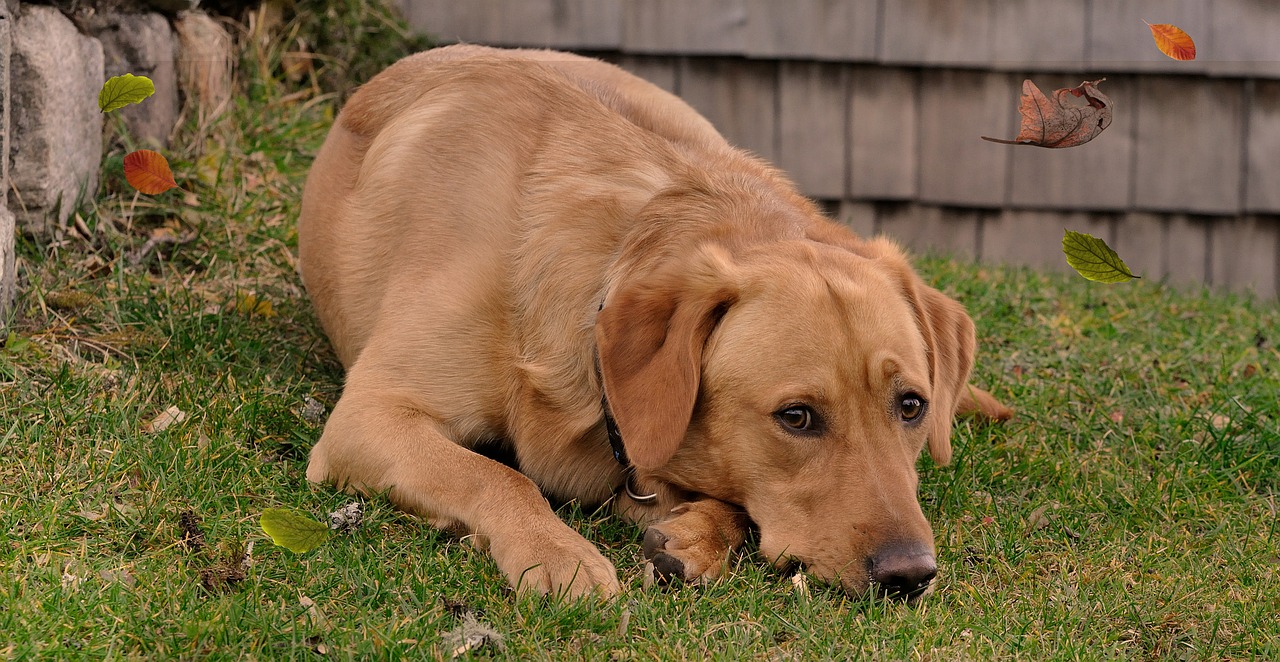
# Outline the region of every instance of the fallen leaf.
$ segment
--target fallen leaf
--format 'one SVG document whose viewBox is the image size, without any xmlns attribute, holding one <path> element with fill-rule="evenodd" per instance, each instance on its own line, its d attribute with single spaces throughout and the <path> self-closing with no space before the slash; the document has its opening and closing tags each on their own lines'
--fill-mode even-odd
<svg viewBox="0 0 1280 662">
<path fill-rule="evenodd" d="M 1183 61 L 1195 60 L 1196 55 L 1196 47 L 1192 38 L 1183 30 L 1172 24 L 1151 24 L 1143 20 L 1151 31 L 1158 49 L 1167 56 L 1173 59 Z"/>
<path fill-rule="evenodd" d="M 1044 504 L 1033 511 L 1028 517 L 1026 531 L 1028 533 L 1047 527 L 1050 522 L 1049 516 L 1046 514 L 1051 504 Z"/>
<path fill-rule="evenodd" d="M 143 149 L 132 152 L 124 157 L 124 170 L 127 182 L 137 190 L 145 194 L 154 195 L 165 192 L 178 186 L 168 163 L 164 156 L 152 150 Z"/>
<path fill-rule="evenodd" d="M 312 627 L 321 630 L 329 630 L 329 623 L 327 619 L 321 612 L 313 599 L 303 595 L 300 599 L 300 604 L 305 610 Z"/>
<path fill-rule="evenodd" d="M 155 85 L 149 78 L 126 73 L 122 75 L 113 77 L 104 82 L 98 96 L 98 102 L 101 112 L 106 113 L 123 107 L 127 105 L 140 103 L 155 93 Z"/>
<path fill-rule="evenodd" d="M 252 293 L 238 292 L 237 299 L 235 308 L 238 313 L 246 315 L 255 315 L 268 318 L 274 317 L 275 313 L 271 301 L 264 299 L 260 299 Z"/>
<path fill-rule="evenodd" d="M 154 433 L 160 432 L 177 423 L 183 422 L 186 418 L 186 413 L 176 406 L 170 406 L 162 412 L 149 421 L 145 422 L 142 427 L 143 432 Z"/>
<path fill-rule="evenodd" d="M 1083 82 L 1079 87 L 1054 90 L 1052 103 L 1030 79 L 1023 81 L 1019 107 L 1021 122 L 1019 134 L 1015 140 L 1005 140 L 982 136 L 984 140 L 1004 144 L 1022 144 L 1053 148 L 1066 148 L 1086 144 L 1108 127 L 1112 121 L 1112 101 L 1095 87 L 1106 79 Z M 1069 100 L 1068 95 L 1085 98 L 1087 105 L 1079 105 Z"/>
<path fill-rule="evenodd" d="M 1067 230 L 1064 235 L 1062 246 L 1068 264 L 1086 279 L 1098 282 L 1111 283 L 1125 282 L 1139 277 L 1133 274 L 1118 254 L 1102 240 L 1087 234 Z"/>
<path fill-rule="evenodd" d="M 275 544 L 299 554 L 308 552 L 324 543 L 330 535 L 329 527 L 302 514 L 288 509 L 268 508 L 262 514 L 259 521 L 261 527 L 272 539 Z"/>
</svg>

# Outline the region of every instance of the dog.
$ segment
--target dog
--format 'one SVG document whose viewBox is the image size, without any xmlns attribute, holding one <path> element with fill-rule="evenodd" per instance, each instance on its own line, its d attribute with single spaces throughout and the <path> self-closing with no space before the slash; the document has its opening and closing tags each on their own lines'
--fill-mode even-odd
<svg viewBox="0 0 1280 662">
<path fill-rule="evenodd" d="M 519 590 L 575 597 L 620 592 L 616 569 L 597 548 L 556 516 L 547 499 L 604 505 L 645 529 L 642 550 L 662 577 L 694 581 L 716 579 L 754 525 L 763 557 L 777 565 L 796 564 L 855 595 L 919 596 L 929 590 L 937 570 L 932 532 L 918 501 L 917 459 L 926 445 L 937 464 L 948 463 L 953 414 L 970 412 L 999 421 L 1012 413 L 989 394 L 967 384 L 975 353 L 975 325 L 960 304 L 921 282 L 898 247 L 886 239 L 863 240 L 829 220 L 776 169 L 732 146 L 684 101 L 605 62 L 564 53 L 458 45 L 407 56 L 359 88 L 345 105 L 308 174 L 299 220 L 299 267 L 307 293 L 346 373 L 345 387 L 308 459 L 307 478 L 367 494 L 385 491 L 395 506 L 485 545 L 510 583 Z"/>
</svg>

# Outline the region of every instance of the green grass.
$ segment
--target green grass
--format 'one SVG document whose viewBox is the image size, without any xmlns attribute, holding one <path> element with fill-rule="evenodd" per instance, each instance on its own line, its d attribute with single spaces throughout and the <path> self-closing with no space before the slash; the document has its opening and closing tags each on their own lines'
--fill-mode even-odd
<svg viewBox="0 0 1280 662">
<path fill-rule="evenodd" d="M 627 591 L 614 603 L 567 604 L 514 596 L 487 556 L 372 498 L 362 527 L 302 556 L 272 546 L 256 523 L 265 507 L 288 507 L 322 517 L 351 498 L 304 481 L 305 455 L 322 426 L 301 414 L 308 396 L 332 407 L 343 378 L 294 273 L 295 223 L 303 178 L 335 109 L 309 80 L 292 83 L 274 74 L 284 40 L 245 50 L 243 96 L 220 122 L 189 129 L 168 153 L 185 191 L 138 199 L 119 177 L 120 148 L 104 163 L 105 191 L 80 213 L 82 230 L 19 245 L 23 285 L 12 336 L 0 352 L 0 650 L 10 658 L 293 658 L 325 653 L 338 658 L 449 657 L 441 639 L 470 611 L 505 636 L 505 649 L 481 648 L 473 656 L 515 659 L 695 659 L 1280 658 L 1280 554 L 1276 508 L 1280 470 L 1280 310 L 1245 299 L 1174 291 L 1147 281 L 1108 287 L 1069 277 L 928 259 L 919 264 L 924 275 L 970 307 L 983 339 L 975 379 L 1019 410 L 1018 419 L 1000 428 L 957 427 L 955 463 L 941 468 L 922 458 L 922 502 L 936 529 L 942 572 L 937 592 L 919 605 L 856 600 L 813 584 L 807 596 L 749 552 L 736 558 L 728 578 L 712 585 L 644 589 L 638 532 L 607 515 L 568 509 L 562 514 L 615 561 Z M 171 405 L 187 414 L 182 422 L 149 434 L 143 425 Z M 184 543 L 197 527 L 204 543 Z"/>
</svg>

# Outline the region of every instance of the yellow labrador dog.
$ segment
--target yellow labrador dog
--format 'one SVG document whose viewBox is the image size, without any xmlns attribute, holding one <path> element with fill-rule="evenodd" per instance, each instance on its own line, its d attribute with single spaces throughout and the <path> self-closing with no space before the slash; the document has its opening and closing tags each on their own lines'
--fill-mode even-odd
<svg viewBox="0 0 1280 662">
<path fill-rule="evenodd" d="M 949 461 L 952 415 L 965 410 L 1003 419 L 1010 411 L 967 383 L 974 358 L 975 328 L 962 306 L 922 282 L 888 240 L 863 241 L 826 218 L 776 170 L 730 145 L 685 102 L 611 65 L 564 53 L 455 46 L 409 56 L 376 77 L 352 96 L 326 140 L 306 185 L 299 230 L 300 269 L 321 321 L 347 372 L 346 387 L 310 457 L 307 476 L 364 492 L 387 490 L 396 506 L 486 544 L 502 572 L 519 589 L 575 596 L 619 591 L 616 569 L 598 549 L 554 515 L 546 498 L 603 504 L 646 528 L 643 550 L 663 575 L 692 580 L 717 578 L 752 524 L 758 528 L 762 556 L 778 564 L 795 562 L 858 595 L 874 589 L 910 598 L 927 591 L 936 572 L 932 531 L 918 503 L 916 461 L 926 444 L 937 463 Z"/>
</svg>

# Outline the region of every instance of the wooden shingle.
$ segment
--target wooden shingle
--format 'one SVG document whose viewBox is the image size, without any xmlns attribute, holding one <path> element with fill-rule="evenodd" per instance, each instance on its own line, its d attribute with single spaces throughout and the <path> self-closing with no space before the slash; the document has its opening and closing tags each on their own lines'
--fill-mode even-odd
<svg viewBox="0 0 1280 662">
<path fill-rule="evenodd" d="M 1119 218 L 1115 228 L 1115 240 L 1111 245 L 1134 274 L 1148 280 L 1155 281 L 1162 279 L 1166 274 L 1166 219 L 1160 215 L 1142 212 L 1127 213 Z"/>
<path fill-rule="evenodd" d="M 1213 285 L 1243 292 L 1251 292 L 1260 297 L 1273 298 L 1277 295 L 1278 280 L 1280 275 L 1277 270 L 1280 263 L 1280 222 L 1275 217 L 1243 216 L 1232 218 L 1215 219 L 1211 226 L 1212 241 L 1211 281 Z"/>
<path fill-rule="evenodd" d="M 1020 81 L 1007 74 L 946 70 L 925 70 L 921 82 L 919 151 L 918 159 L 920 174 L 919 197 L 923 202 L 990 207 L 1003 205 L 1007 201 L 1008 164 L 1012 147 L 983 141 L 979 136 L 1010 137 L 1013 131 Z"/>
<path fill-rule="evenodd" d="M 840 203 L 837 220 L 862 238 L 872 238 L 877 232 L 877 214 L 876 205 L 872 203 L 860 202 L 849 200 L 844 200 Z"/>
<path fill-rule="evenodd" d="M 802 192 L 812 197 L 839 199 L 845 195 L 846 167 L 846 78 L 843 67 L 836 65 L 782 61 L 780 69 L 777 164 L 792 177 Z"/>
<path fill-rule="evenodd" d="M 918 72 L 906 69 L 894 69 L 872 66 L 857 66 L 850 70 L 848 79 L 849 101 L 849 192 L 856 199 L 907 199 L 916 196 L 918 179 Z"/>
<path fill-rule="evenodd" d="M 878 205 L 877 231 L 896 240 L 915 255 L 932 254 L 952 255 L 972 259 L 978 255 L 978 243 L 979 229 L 985 218 L 992 213 L 988 210 L 953 208 L 930 205 L 898 204 Z"/>
<path fill-rule="evenodd" d="M 993 3 L 993 17 L 991 55 L 993 68 L 1019 71 L 1049 69 L 1061 71 L 1081 69 L 1085 60 L 1086 36 L 1086 0 L 1017 0 Z"/>
<path fill-rule="evenodd" d="M 623 18 L 623 49 L 630 52 L 696 54 L 741 54 L 744 48 L 747 24 L 746 0 L 629 0 L 625 3 Z"/>
<path fill-rule="evenodd" d="M 776 161 L 777 125 L 776 121 L 777 63 L 718 58 L 686 58 L 681 61 L 679 72 L 681 97 L 702 114 L 733 144 L 751 151 L 768 160 Z"/>
<path fill-rule="evenodd" d="M 753 57 L 849 61 L 869 61 L 876 58 L 877 0 L 790 0 L 786 2 L 775 0 L 747 0 L 748 22 L 744 54 Z"/>
<path fill-rule="evenodd" d="M 880 60 L 887 64 L 925 64 L 972 65 L 989 63 L 993 57 L 993 31 L 996 0 L 891 0 L 883 3 L 883 36 L 880 46 Z"/>
<path fill-rule="evenodd" d="M 1138 79 L 1136 104 L 1137 125 L 1135 147 L 1134 204 L 1138 209 L 1233 214 L 1241 209 L 1241 197 L 1244 106 L 1243 83 L 1232 80 L 1210 80 L 1188 77 L 1143 76 Z"/>
<path fill-rule="evenodd" d="M 1280 81 L 1254 81 L 1251 103 L 1248 107 L 1247 151 L 1245 208 L 1250 211 L 1280 213 Z"/>
<path fill-rule="evenodd" d="M 1271 78 L 1280 78 L 1280 15 L 1280 5 L 1270 0 L 1214 0 L 1210 41 L 1212 49 L 1208 54 L 1207 68 L 1210 72 L 1219 75 L 1265 76 Z"/>
<path fill-rule="evenodd" d="M 1202 285 L 1206 283 L 1209 276 L 1209 233 L 1211 222 L 1216 220 L 1209 217 L 1181 214 L 1167 216 L 1165 240 L 1163 248 L 1165 256 L 1163 278 L 1171 284 L 1183 286 Z"/>
<path fill-rule="evenodd" d="M 677 72 L 678 68 L 677 58 L 666 56 L 623 55 L 612 59 L 614 63 L 633 74 L 642 78 L 673 94 L 679 95 Z"/>
</svg>

